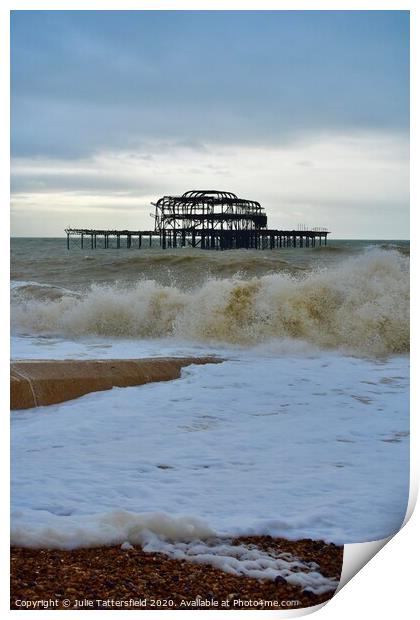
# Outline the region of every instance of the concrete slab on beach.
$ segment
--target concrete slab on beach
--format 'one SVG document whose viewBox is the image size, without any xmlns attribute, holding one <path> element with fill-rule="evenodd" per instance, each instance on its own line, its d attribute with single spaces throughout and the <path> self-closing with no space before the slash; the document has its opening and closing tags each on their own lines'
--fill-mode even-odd
<svg viewBox="0 0 420 620">
<path fill-rule="evenodd" d="M 141 385 L 152 382 L 173 380 L 180 377 L 182 368 L 194 364 L 221 363 L 222 359 L 214 357 L 173 357 L 167 358 L 120 359 L 106 360 L 29 360 L 15 361 L 11 363 L 10 385 L 11 393 L 11 409 L 15 410 L 59 403 L 96 391 L 108 390 L 114 387 L 124 387 Z"/>
</svg>

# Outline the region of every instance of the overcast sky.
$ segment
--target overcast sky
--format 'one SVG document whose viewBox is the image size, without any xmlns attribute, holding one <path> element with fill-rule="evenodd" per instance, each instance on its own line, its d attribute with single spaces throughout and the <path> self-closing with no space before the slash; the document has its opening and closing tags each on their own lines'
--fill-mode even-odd
<svg viewBox="0 0 420 620">
<path fill-rule="evenodd" d="M 62 236 L 65 226 L 86 227 L 152 228 L 150 203 L 164 194 L 178 194 L 191 189 L 220 189 L 259 201 L 266 208 L 270 227 L 327 226 L 335 238 L 408 238 L 409 176 L 409 12 L 400 11 L 191 12 L 173 11 L 14 11 L 11 20 L 12 48 L 12 234 L 28 236 Z"/>
</svg>

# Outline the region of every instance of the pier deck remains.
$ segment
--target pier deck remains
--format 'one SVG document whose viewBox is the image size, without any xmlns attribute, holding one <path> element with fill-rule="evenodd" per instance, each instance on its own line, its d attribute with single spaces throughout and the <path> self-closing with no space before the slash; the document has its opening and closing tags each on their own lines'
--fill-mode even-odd
<svg viewBox="0 0 420 620">
<path fill-rule="evenodd" d="M 155 209 L 155 226 L 153 230 L 122 230 L 67 228 L 67 249 L 75 242 L 82 248 L 111 248 L 152 247 L 154 238 L 162 249 L 190 246 L 195 248 L 224 250 L 244 248 L 251 249 L 299 248 L 326 245 L 329 231 L 320 227 L 308 228 L 301 226 L 293 230 L 267 229 L 267 217 L 259 202 L 238 198 L 234 193 L 211 190 L 194 190 L 185 193 L 181 196 L 164 196 L 154 203 Z"/>
</svg>

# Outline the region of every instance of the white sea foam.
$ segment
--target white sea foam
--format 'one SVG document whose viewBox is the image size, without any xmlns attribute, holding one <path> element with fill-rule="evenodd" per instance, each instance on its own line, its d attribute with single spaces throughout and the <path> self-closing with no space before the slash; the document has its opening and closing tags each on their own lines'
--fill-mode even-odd
<svg viewBox="0 0 420 620">
<path fill-rule="evenodd" d="M 338 582 L 321 574 L 318 565 L 313 562 L 305 562 L 286 553 L 275 555 L 263 551 L 255 546 L 242 545 L 234 545 L 224 542 L 211 542 L 195 541 L 184 543 L 169 543 L 157 537 L 153 537 L 143 546 L 146 551 L 164 553 L 175 559 L 208 564 L 234 575 L 244 575 L 257 579 L 274 580 L 279 576 L 283 577 L 289 583 L 312 591 L 317 594 L 336 589 Z"/>
<path fill-rule="evenodd" d="M 50 547 L 66 549 L 120 544 L 123 551 L 133 549 L 133 545 L 141 545 L 145 552 L 162 553 L 175 559 L 208 564 L 234 575 L 245 575 L 259 579 L 273 580 L 280 575 L 292 584 L 320 593 L 337 588 L 337 582 L 320 574 L 318 565 L 313 562 L 305 562 L 287 553 L 271 554 L 253 545 L 231 544 L 227 541 L 218 539 L 215 532 L 202 520 L 196 518 L 172 517 L 163 513 L 136 514 L 123 511 L 118 511 L 99 515 L 67 517 L 64 529 L 59 517 L 51 514 L 48 526 L 12 527 L 11 540 L 13 545 L 41 548 Z"/>
<path fill-rule="evenodd" d="M 252 358 L 184 369 L 180 380 L 87 395 L 75 401 L 12 413 L 12 542 L 29 546 L 70 547 L 149 542 L 158 537 L 172 554 L 177 544 L 196 540 L 241 535 L 268 534 L 290 538 L 319 538 L 339 544 L 381 539 L 397 531 L 404 518 L 409 486 L 408 447 L 407 359 L 396 357 L 386 361 L 372 361 L 324 354 L 316 357 Z"/>
<path fill-rule="evenodd" d="M 161 285 L 152 280 L 138 282 L 127 288 L 116 285 L 94 285 L 81 298 L 65 294 L 48 301 L 21 297 L 13 307 L 12 322 L 17 331 L 77 338 L 88 336 L 151 338 L 172 337 L 200 342 L 218 342 L 228 344 L 256 345 L 276 339 L 299 339 L 321 348 L 342 348 L 353 352 L 373 354 L 399 353 L 409 351 L 409 285 L 408 258 L 397 252 L 376 249 L 358 256 L 349 258 L 334 266 L 298 277 L 285 273 L 279 273 L 243 280 L 239 278 L 211 279 L 201 286 L 189 291 Z"/>
<path fill-rule="evenodd" d="M 202 519 L 191 517 L 176 517 L 162 512 L 134 513 L 122 510 L 96 514 L 80 515 L 58 515 L 46 510 L 42 520 L 37 520 L 37 516 L 34 512 L 24 528 L 18 525 L 12 526 L 11 533 L 12 544 L 37 548 L 54 547 L 65 549 L 120 544 L 124 542 L 143 545 L 154 537 L 168 542 L 203 539 L 215 536 L 215 532 Z M 61 527 L 65 520 L 65 528 Z M 19 523 L 19 514 L 16 521 Z"/>
</svg>

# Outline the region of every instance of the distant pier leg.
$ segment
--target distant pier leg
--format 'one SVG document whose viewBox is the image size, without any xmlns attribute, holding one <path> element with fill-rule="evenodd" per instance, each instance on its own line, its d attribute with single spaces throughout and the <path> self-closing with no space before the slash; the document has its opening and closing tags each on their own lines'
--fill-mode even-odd
<svg viewBox="0 0 420 620">
<path fill-rule="evenodd" d="M 184 247 L 188 244 L 194 248 L 226 250 L 244 248 L 263 249 L 288 248 L 326 246 L 329 232 L 324 229 L 290 230 L 290 231 L 260 228 L 251 229 L 237 228 L 229 229 L 204 227 L 172 228 L 163 228 L 153 231 L 147 230 L 127 230 L 77 229 L 69 228 L 65 230 L 67 251 L 70 247 L 71 238 L 77 240 L 80 236 L 80 248 L 84 250 L 85 237 L 90 238 L 90 248 L 132 248 L 133 238 L 138 240 L 138 249 L 142 247 L 142 237 L 149 237 L 149 248 L 153 247 L 153 237 L 157 237 L 156 245 L 163 249 L 170 248 Z M 121 236 L 124 242 L 121 246 Z M 97 241 L 99 235 L 99 246 Z"/>
</svg>

